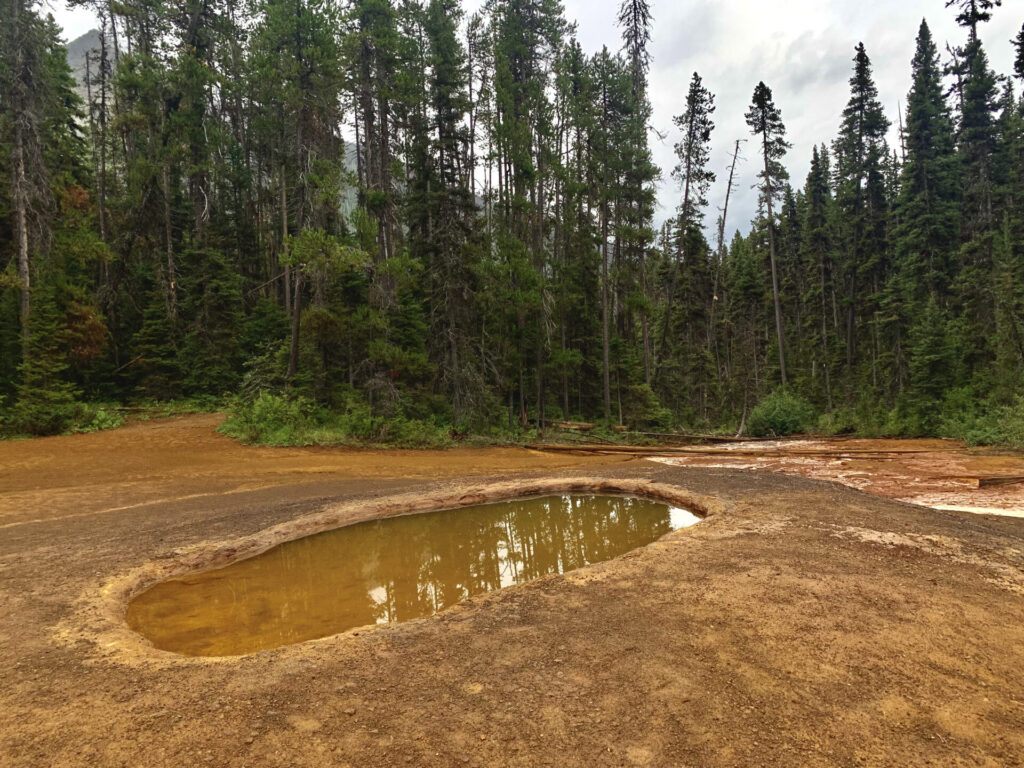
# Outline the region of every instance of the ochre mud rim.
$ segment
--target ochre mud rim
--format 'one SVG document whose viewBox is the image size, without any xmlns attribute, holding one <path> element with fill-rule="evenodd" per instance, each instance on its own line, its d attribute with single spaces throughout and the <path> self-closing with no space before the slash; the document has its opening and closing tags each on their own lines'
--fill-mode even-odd
<svg viewBox="0 0 1024 768">
<path fill-rule="evenodd" d="M 131 664 L 156 664 L 162 666 L 231 663 L 246 656 L 194 657 L 157 649 L 149 641 L 129 628 L 124 618 L 128 604 L 135 595 L 166 579 L 219 568 L 258 555 L 285 542 L 369 520 L 455 508 L 505 500 L 558 493 L 606 493 L 639 496 L 688 509 L 706 520 L 726 512 L 726 505 L 718 499 L 694 494 L 676 486 L 642 479 L 551 478 L 524 482 L 516 481 L 450 488 L 426 494 L 415 493 L 343 502 L 249 535 L 222 541 L 206 542 L 170 553 L 110 579 L 100 588 L 87 590 L 78 601 L 72 615 L 55 627 L 55 637 L 62 645 L 90 645 L 95 657 Z M 343 636 L 369 633 L 380 627 L 369 626 L 258 653 L 280 653 L 305 648 Z M 509 590 L 529 586 L 519 585 L 490 593 L 474 600 L 475 607 Z M 668 533 L 660 542 L 688 535 L 692 528 Z M 458 605 L 442 613 L 460 610 Z"/>
</svg>

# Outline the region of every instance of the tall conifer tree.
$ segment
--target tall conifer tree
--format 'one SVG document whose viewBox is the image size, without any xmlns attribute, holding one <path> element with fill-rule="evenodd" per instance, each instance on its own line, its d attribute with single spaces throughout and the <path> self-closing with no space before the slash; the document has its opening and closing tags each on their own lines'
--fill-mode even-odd
<svg viewBox="0 0 1024 768">
<path fill-rule="evenodd" d="M 755 88 L 750 109 L 746 114 L 746 121 L 757 141 L 762 170 L 758 174 L 760 180 L 761 203 L 765 212 L 769 246 L 769 256 L 780 379 L 783 386 L 787 384 L 784 329 L 779 284 L 776 244 L 774 204 L 782 198 L 785 183 L 788 179 L 788 174 L 781 162 L 790 146 L 785 139 L 786 130 L 781 117 L 781 112 L 774 102 L 772 91 L 761 81 Z"/>
</svg>

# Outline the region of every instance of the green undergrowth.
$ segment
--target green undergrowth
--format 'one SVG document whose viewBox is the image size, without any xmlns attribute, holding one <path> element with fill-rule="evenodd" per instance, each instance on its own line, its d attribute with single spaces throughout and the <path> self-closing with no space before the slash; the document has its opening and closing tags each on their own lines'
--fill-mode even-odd
<svg viewBox="0 0 1024 768">
<path fill-rule="evenodd" d="M 94 432 L 123 426 L 125 418 L 115 403 L 86 403 L 70 401 L 57 404 L 24 404 L 4 410 L 0 403 L 0 439 L 16 439 L 52 435 Z"/>
<path fill-rule="evenodd" d="M 643 431 L 622 431 L 600 422 L 589 432 L 511 427 L 505 421 L 507 414 L 503 409 L 495 418 L 504 425 L 454 425 L 447 415 L 410 415 L 394 409 L 389 413 L 376 413 L 364 402 L 356 398 L 330 408 L 302 395 L 264 391 L 255 396 L 226 398 L 206 397 L 133 403 L 31 402 L 12 405 L 0 398 L 0 439 L 18 439 L 44 435 L 84 433 L 116 428 L 128 423 L 190 414 L 226 411 L 228 416 L 219 431 L 244 443 L 278 446 L 333 446 L 433 448 L 527 444 L 536 442 L 633 445 L 671 444 L 671 440 Z M 795 435 L 852 436 L 867 438 L 936 437 L 957 439 L 967 444 L 1024 449 L 1024 393 L 1009 402 L 977 399 L 969 389 L 951 389 L 942 401 L 924 409 L 905 403 L 889 410 L 865 403 L 820 413 L 808 400 L 788 389 L 779 388 L 759 401 L 746 418 L 744 435 L 760 437 L 779 437 Z M 700 433 L 735 435 L 738 423 L 721 426 L 700 425 Z M 664 433 L 695 431 L 665 426 Z"/>
<path fill-rule="evenodd" d="M 219 429 L 223 433 L 244 443 L 277 446 L 341 445 L 365 447 L 375 446 L 409 448 L 448 448 L 456 445 L 471 446 L 519 445 L 537 442 L 638 444 L 652 442 L 639 433 L 617 431 L 611 427 L 598 424 L 591 432 L 581 433 L 548 428 L 544 430 L 485 424 L 455 425 L 443 416 L 417 418 L 393 412 L 388 415 L 373 413 L 367 404 L 356 399 L 347 401 L 342 407 L 328 408 L 304 396 L 263 391 L 254 397 L 238 397 L 228 407 L 228 417 Z"/>
<path fill-rule="evenodd" d="M 223 398 L 202 397 L 164 401 L 144 401 L 128 405 L 115 402 L 81 402 L 69 398 L 48 401 L 41 398 L 17 402 L 7 407 L 5 401 L 0 397 L 0 439 L 22 439 L 32 437 L 94 432 L 118 428 L 131 421 L 145 421 L 182 415 L 217 412 L 226 406 Z"/>
</svg>

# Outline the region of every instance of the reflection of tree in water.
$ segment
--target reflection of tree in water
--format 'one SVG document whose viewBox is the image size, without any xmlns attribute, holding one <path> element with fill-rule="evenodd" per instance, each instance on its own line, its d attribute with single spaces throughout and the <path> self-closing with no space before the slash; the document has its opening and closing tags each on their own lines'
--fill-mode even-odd
<svg viewBox="0 0 1024 768">
<path fill-rule="evenodd" d="M 163 647 L 202 653 L 240 653 L 301 641 L 372 623 L 400 621 L 432 614 L 470 596 L 611 558 L 652 541 L 670 531 L 670 513 L 665 505 L 633 498 L 557 496 L 506 502 L 364 523 L 293 541 L 230 567 L 156 585 L 135 608 L 141 622 L 155 630 L 146 634 Z"/>
<path fill-rule="evenodd" d="M 608 559 L 655 540 L 670 530 L 669 512 L 664 505 L 633 498 L 560 496 L 516 501 L 384 521 L 378 525 L 377 557 L 368 589 L 381 585 L 386 596 L 382 613 L 385 620 L 398 621 L 430 614 L 470 596 Z"/>
</svg>

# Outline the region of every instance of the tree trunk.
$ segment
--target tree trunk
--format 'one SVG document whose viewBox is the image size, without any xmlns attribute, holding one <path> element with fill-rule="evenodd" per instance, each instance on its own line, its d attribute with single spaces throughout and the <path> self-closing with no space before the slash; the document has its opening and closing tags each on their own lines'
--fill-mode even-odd
<svg viewBox="0 0 1024 768">
<path fill-rule="evenodd" d="M 293 301 L 291 339 L 287 373 L 286 377 L 290 385 L 296 374 L 297 370 L 299 347 L 301 315 L 302 270 L 297 268 Z"/>
<path fill-rule="evenodd" d="M 28 193 L 25 160 L 25 139 L 23 122 L 27 117 L 23 90 L 28 86 L 23 82 L 24 52 L 19 33 L 19 20 L 22 0 L 13 0 L 12 33 L 15 48 L 13 73 L 15 80 L 13 87 L 16 94 L 16 105 L 20 104 L 20 110 L 16 106 L 13 117 L 13 141 L 12 158 L 13 180 L 12 196 L 14 207 L 18 260 L 18 272 L 21 292 L 20 301 L 20 318 L 23 353 L 23 362 L 28 362 L 30 357 L 31 283 L 27 221 L 28 215 Z"/>
<path fill-rule="evenodd" d="M 176 274 L 172 234 L 171 201 L 171 192 L 168 167 L 165 161 L 162 171 L 162 188 L 164 200 L 164 215 L 165 243 L 167 266 L 167 307 L 168 315 L 172 329 L 176 322 L 177 297 L 176 292 Z"/>
<path fill-rule="evenodd" d="M 602 342 L 603 364 L 603 392 L 605 421 L 610 423 L 611 417 L 610 357 L 609 277 L 608 260 L 608 228 L 606 203 L 602 212 Z"/>
<path fill-rule="evenodd" d="M 18 247 L 18 271 L 21 291 L 20 314 L 21 331 L 23 346 L 23 361 L 28 361 L 29 357 L 31 298 L 31 284 L 27 222 L 27 186 L 24 156 L 24 136 L 18 117 L 14 119 L 13 152 L 14 182 L 13 194 L 15 210 L 15 225 Z"/>
<path fill-rule="evenodd" d="M 287 256 L 288 222 L 288 218 L 285 165 L 282 163 L 280 171 L 280 217 L 281 235 L 280 254 L 279 261 L 285 261 Z M 291 281 L 290 266 L 285 262 L 284 271 L 284 301 L 286 314 L 290 314 L 292 309 Z"/>
<path fill-rule="evenodd" d="M 724 262 L 725 252 L 725 237 L 727 222 L 727 216 L 730 199 L 734 184 L 734 176 L 737 163 L 741 140 L 736 140 L 733 158 L 730 169 L 725 199 L 718 229 L 718 244 L 716 262 L 713 277 L 713 292 L 709 323 L 708 340 L 709 346 L 714 346 L 717 367 L 718 354 L 715 339 L 715 331 L 716 311 L 718 303 L 718 292 L 721 269 Z"/>
<path fill-rule="evenodd" d="M 764 152 L 767 219 L 773 298 L 781 383 L 784 388 L 787 384 L 783 324 L 776 260 L 776 253 L 774 233 L 774 221 L 772 203 L 772 194 L 770 172 L 770 165 L 767 146 L 767 137 L 765 137 L 764 146 Z"/>
</svg>

